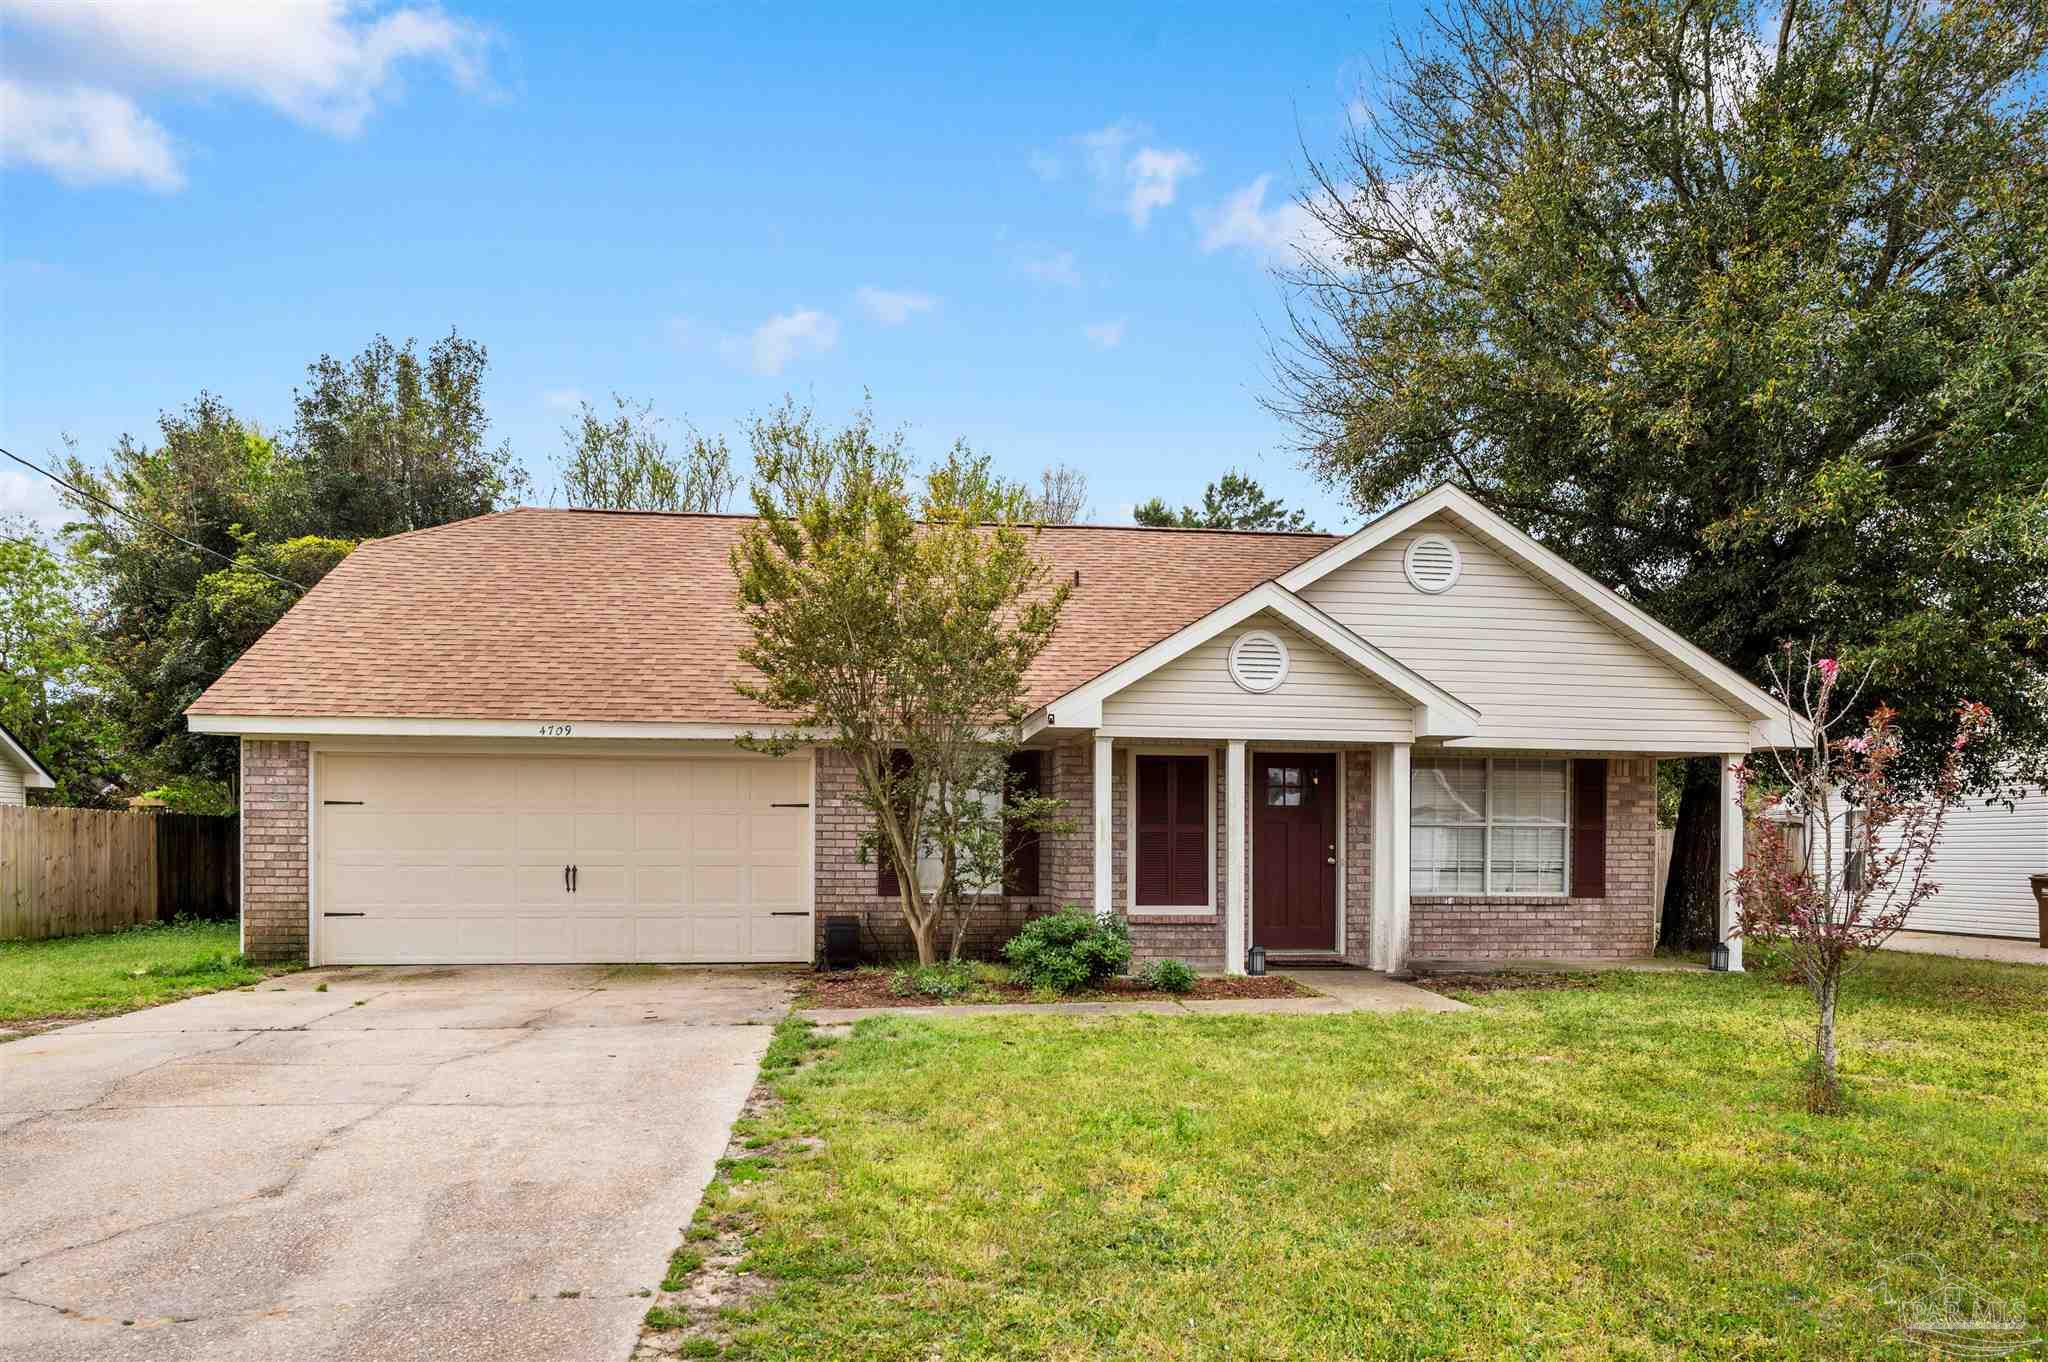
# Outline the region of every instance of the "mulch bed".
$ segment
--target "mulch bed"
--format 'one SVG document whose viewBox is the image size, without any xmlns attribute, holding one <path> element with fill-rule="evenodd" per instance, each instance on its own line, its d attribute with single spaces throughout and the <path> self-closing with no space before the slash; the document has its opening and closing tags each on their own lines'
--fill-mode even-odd
<svg viewBox="0 0 2048 1362">
<path fill-rule="evenodd" d="M 890 990 L 890 975 L 884 971 L 862 970 L 814 974 L 801 989 L 797 1004 L 801 1008 L 842 1008 L 896 1006 L 936 1006 L 966 1004 L 1023 1004 L 1045 1001 L 1023 985 L 1008 983 L 988 985 L 960 998 L 941 999 L 915 993 L 899 995 Z M 1147 987 L 1135 979 L 1115 978 L 1101 987 L 1055 1000 L 1080 1002 L 1121 1000 L 1186 1001 L 1283 998 L 1313 996 L 1313 991 L 1282 977 L 1270 975 L 1255 978 L 1246 976 L 1201 977 L 1189 994 L 1173 995 Z"/>
<path fill-rule="evenodd" d="M 1414 981 L 1418 987 L 1441 994 L 1466 993 L 1485 993 L 1519 990 L 1548 990 L 1593 988 L 1597 983 L 1597 977 L 1590 973 L 1558 972 L 1538 973 L 1446 974 L 1420 977 Z"/>
</svg>

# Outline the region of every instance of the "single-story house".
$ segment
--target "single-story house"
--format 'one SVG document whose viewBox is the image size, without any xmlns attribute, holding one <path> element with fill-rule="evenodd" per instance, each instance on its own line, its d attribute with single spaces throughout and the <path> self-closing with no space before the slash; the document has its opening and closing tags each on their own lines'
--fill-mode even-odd
<svg viewBox="0 0 2048 1362">
<path fill-rule="evenodd" d="M 50 789 L 55 787 L 55 780 L 19 738 L 4 725 L 0 723 L 0 806 L 22 806 L 26 804 L 26 791 L 30 789 Z"/>
<path fill-rule="evenodd" d="M 1924 873 L 1938 888 L 1907 915 L 1905 930 L 1952 934 L 2042 940 L 2040 912 L 2031 888 L 2031 876 L 2048 873 L 2048 790 L 2024 786 L 2011 802 L 1974 797 L 1949 807 L 1940 837 Z M 1796 853 L 1804 857 L 1809 843 L 1821 841 L 1815 831 L 1789 812 L 1774 805 L 1765 815 L 1784 826 Z M 1842 806 L 1835 815 L 1837 857 L 1849 862 L 1848 846 L 1857 813 Z M 1879 831 L 1879 844 L 1890 849 L 1898 846 L 1897 826 Z"/>
<path fill-rule="evenodd" d="M 1021 851 L 1006 896 L 988 905 L 979 950 L 1062 902 L 1127 916 L 1139 958 L 1173 956 L 1205 969 L 1240 970 L 1249 948 L 1391 970 L 1434 959 L 1633 956 L 1652 949 L 1656 760 L 1784 744 L 1784 710 L 1769 695 L 1459 491 L 1439 487 L 1346 536 L 1081 526 L 1044 527 L 1036 542 L 1072 595 L 1052 642 L 1030 671 L 1024 771 L 1067 806 L 1071 828 Z M 778 720 L 735 692 L 743 638 L 727 554 L 748 520 L 737 516 L 516 509 L 362 545 L 193 703 L 190 726 L 242 740 L 243 946 L 252 956 L 316 962 L 812 961 L 831 917 L 857 917 L 871 949 L 906 950 L 888 872 L 860 857 L 865 820 L 846 759 L 824 746 L 776 760 L 746 753 L 734 739 Z"/>
<path fill-rule="evenodd" d="M 1907 917 L 1910 930 L 2042 940 L 2041 919 L 2031 888 L 2031 875 L 2048 873 L 2048 791 L 2029 787 L 2011 804 L 1974 799 L 1950 808 L 1927 872 L 1940 887 Z"/>
</svg>

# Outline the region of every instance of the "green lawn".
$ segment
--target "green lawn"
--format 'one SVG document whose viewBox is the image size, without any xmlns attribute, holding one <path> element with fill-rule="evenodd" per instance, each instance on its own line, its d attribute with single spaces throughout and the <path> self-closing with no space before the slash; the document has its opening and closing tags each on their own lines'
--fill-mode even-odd
<svg viewBox="0 0 2048 1362">
<path fill-rule="evenodd" d="M 1814 1118 L 1800 1106 L 1809 1000 L 1770 975 L 1608 974 L 1593 988 L 1475 995 L 1478 1012 L 1453 1015 L 869 1021 L 801 1068 L 768 1068 L 785 1106 L 741 1124 L 741 1142 L 760 1151 L 715 1182 L 692 1239 L 743 1232 L 749 1268 L 775 1288 L 717 1333 L 732 1356 L 767 1358 L 1811 1358 L 1926 1358 L 1928 1351 L 1893 1334 L 1881 1282 L 1929 1285 L 1935 1266 L 2024 1303 L 2036 1332 L 2048 1327 L 2048 969 L 1900 955 L 1881 957 L 1849 986 L 1842 1032 L 1851 1110 Z M 797 1049 L 792 1023 L 771 1059 Z"/>
<path fill-rule="evenodd" d="M 279 967 L 249 966 L 239 955 L 236 923 L 196 922 L 152 925 L 119 931 L 41 941 L 0 942 L 0 1025 L 112 1014 L 255 982 L 279 971 Z"/>
</svg>

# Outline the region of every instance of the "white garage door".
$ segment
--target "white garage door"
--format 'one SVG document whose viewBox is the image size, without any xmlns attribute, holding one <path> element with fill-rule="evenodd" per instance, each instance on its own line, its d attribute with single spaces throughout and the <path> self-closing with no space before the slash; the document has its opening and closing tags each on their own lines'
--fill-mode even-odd
<svg viewBox="0 0 2048 1362">
<path fill-rule="evenodd" d="M 731 962 L 806 961 L 811 958 L 809 759 L 568 757 L 564 756 L 322 753 L 316 768 L 317 832 L 316 928 L 320 963 Z"/>
</svg>

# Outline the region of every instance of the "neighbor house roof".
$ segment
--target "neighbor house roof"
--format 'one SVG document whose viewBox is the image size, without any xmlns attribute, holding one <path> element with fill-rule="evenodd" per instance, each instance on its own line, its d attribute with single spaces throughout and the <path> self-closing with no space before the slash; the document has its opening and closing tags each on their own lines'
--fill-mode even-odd
<svg viewBox="0 0 2048 1362">
<path fill-rule="evenodd" d="M 750 517 L 521 508 L 363 544 L 331 572 L 188 709 L 198 727 L 238 732 L 223 720 L 253 719 L 282 732 L 294 718 L 570 721 L 587 724 L 759 724 L 777 717 L 735 693 L 734 683 L 748 673 L 737 655 L 748 631 L 738 609 L 728 555 Z M 1078 581 L 1052 642 L 1029 671 L 1027 705 L 1039 707 L 1332 546 L 1336 536 L 1070 526 L 1038 530 L 1037 547 L 1059 580 Z"/>
<path fill-rule="evenodd" d="M 0 723 L 0 756 L 10 759 L 24 771 L 24 787 L 34 789 L 48 789 L 56 787 L 54 778 L 20 739 L 4 725 Z"/>
</svg>

